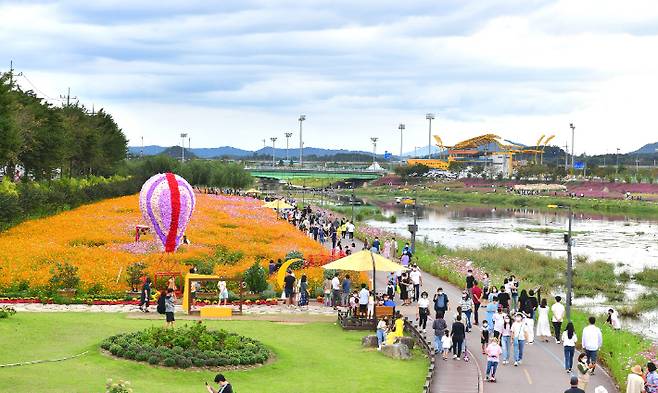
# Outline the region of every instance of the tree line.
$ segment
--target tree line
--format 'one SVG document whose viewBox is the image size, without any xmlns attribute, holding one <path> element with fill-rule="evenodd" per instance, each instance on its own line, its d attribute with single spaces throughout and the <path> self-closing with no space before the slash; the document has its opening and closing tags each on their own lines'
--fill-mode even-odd
<svg viewBox="0 0 658 393">
<path fill-rule="evenodd" d="M 13 178 L 17 169 L 22 176 L 32 180 L 48 180 L 60 177 L 107 176 L 113 175 L 126 156 L 127 148 L 127 139 L 111 115 L 102 110 L 90 112 L 82 105 L 77 104 L 58 107 L 50 104 L 30 90 L 25 91 L 10 82 L 10 73 L 0 74 L 0 172 Z"/>
</svg>

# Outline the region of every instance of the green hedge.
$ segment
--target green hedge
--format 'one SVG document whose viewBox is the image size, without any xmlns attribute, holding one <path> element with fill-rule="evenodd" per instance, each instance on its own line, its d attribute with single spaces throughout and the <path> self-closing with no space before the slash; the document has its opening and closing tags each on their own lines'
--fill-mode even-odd
<svg viewBox="0 0 658 393">
<path fill-rule="evenodd" d="M 106 178 L 93 176 L 85 178 L 66 178 L 49 181 L 35 182 L 31 181 L 11 182 L 6 176 L 0 183 L 0 230 L 4 230 L 28 219 L 47 216 L 77 207 L 81 205 L 103 199 L 132 194 L 138 192 L 141 186 L 141 182 L 135 178 L 116 176 Z"/>
</svg>

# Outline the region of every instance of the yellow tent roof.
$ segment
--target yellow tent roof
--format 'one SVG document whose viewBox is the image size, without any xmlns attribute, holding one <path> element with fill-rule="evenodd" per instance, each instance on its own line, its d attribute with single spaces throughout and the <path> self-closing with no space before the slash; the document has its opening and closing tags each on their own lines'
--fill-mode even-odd
<svg viewBox="0 0 658 393">
<path fill-rule="evenodd" d="M 408 270 L 405 267 L 384 257 L 380 254 L 374 253 L 368 250 L 363 250 L 322 266 L 325 269 L 360 271 L 378 271 L 389 272 L 403 270 Z"/>
<path fill-rule="evenodd" d="M 256 189 L 252 188 L 248 190 L 247 189 L 246 193 L 260 193 L 262 192 Z"/>
<path fill-rule="evenodd" d="M 262 207 L 267 208 L 280 209 L 278 210 L 285 209 L 292 209 L 293 207 L 294 206 L 290 205 L 283 200 L 279 199 L 265 203 Z"/>
</svg>

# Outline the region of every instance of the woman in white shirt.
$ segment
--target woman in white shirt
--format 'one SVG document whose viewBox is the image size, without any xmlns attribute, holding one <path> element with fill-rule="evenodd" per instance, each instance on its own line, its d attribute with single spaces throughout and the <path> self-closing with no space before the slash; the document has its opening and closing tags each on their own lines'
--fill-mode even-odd
<svg viewBox="0 0 658 393">
<path fill-rule="evenodd" d="M 575 332 L 574 326 L 572 322 L 568 322 L 566 329 L 562 334 L 562 340 L 564 348 L 564 366 L 567 373 L 571 373 L 573 366 L 573 360 L 575 352 L 575 348 L 577 341 L 577 336 Z"/>
<path fill-rule="evenodd" d="M 417 316 L 418 324 L 419 328 L 425 331 L 426 329 L 427 321 L 429 313 L 429 305 L 430 301 L 429 301 L 427 292 L 423 291 L 418 301 L 418 307 Z"/>
</svg>

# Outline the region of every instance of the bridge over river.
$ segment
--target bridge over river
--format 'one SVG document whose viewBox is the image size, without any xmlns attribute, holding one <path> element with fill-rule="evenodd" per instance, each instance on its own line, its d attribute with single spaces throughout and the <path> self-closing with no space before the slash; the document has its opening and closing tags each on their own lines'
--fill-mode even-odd
<svg viewBox="0 0 658 393">
<path fill-rule="evenodd" d="M 246 170 L 254 177 L 275 179 L 282 180 L 301 179 L 306 178 L 311 179 L 343 180 L 347 179 L 370 180 L 376 179 L 385 175 L 386 171 L 380 170 L 359 169 L 349 168 L 342 169 L 340 168 L 301 168 L 279 167 L 247 167 Z"/>
</svg>

